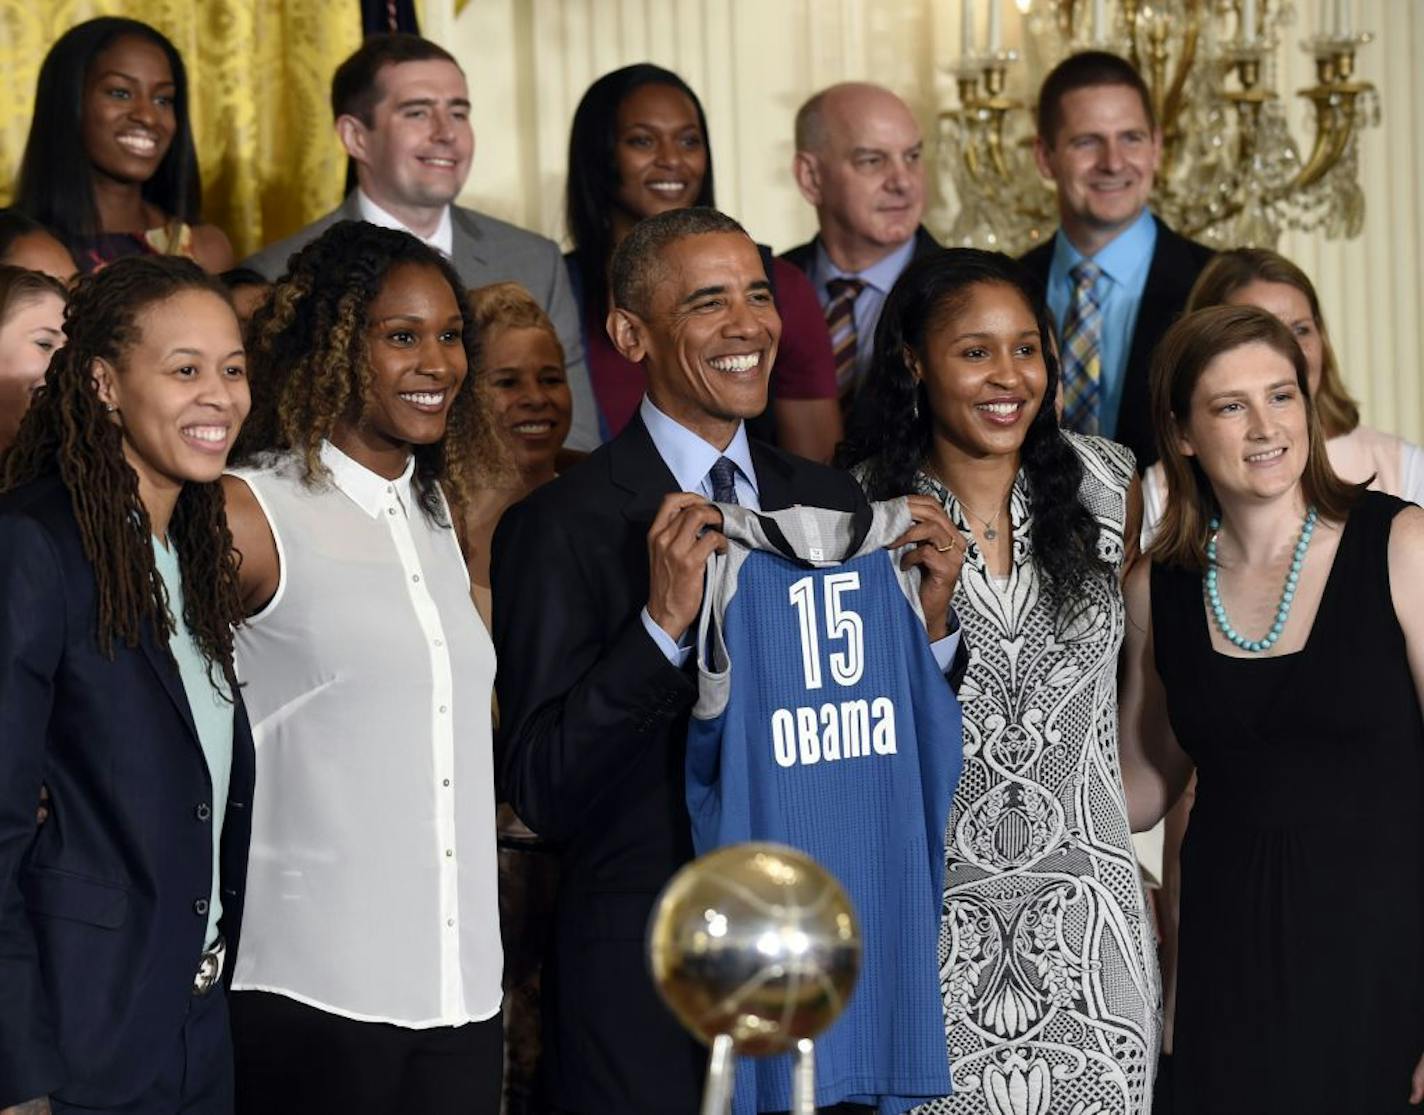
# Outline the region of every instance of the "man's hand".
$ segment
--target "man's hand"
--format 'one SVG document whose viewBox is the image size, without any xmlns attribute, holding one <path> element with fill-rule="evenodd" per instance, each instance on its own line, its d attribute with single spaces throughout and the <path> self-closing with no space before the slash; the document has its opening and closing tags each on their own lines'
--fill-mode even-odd
<svg viewBox="0 0 1424 1115">
<path fill-rule="evenodd" d="M 702 601 L 706 560 L 712 553 L 725 550 L 726 540 L 720 529 L 722 522 L 721 514 L 699 494 L 681 492 L 665 496 L 649 531 L 648 538 L 650 581 L 647 609 L 650 618 L 675 641 L 679 641 L 696 618 Z"/>
<path fill-rule="evenodd" d="M 953 594 L 966 554 L 965 540 L 950 521 L 941 503 L 926 495 L 912 495 L 906 498 L 909 509 L 915 521 L 911 527 L 887 548 L 894 549 L 909 545 L 916 546 L 900 561 L 903 570 L 919 565 L 921 572 L 919 595 L 930 641 L 936 642 L 948 635 L 948 615 Z"/>
<path fill-rule="evenodd" d="M 1417 1105 L 1424 1101 L 1424 1056 L 1421 1056 L 1420 1060 L 1416 1065 L 1412 1075 L 1411 1088 L 1409 1099 L 1410 1104 Z"/>
</svg>

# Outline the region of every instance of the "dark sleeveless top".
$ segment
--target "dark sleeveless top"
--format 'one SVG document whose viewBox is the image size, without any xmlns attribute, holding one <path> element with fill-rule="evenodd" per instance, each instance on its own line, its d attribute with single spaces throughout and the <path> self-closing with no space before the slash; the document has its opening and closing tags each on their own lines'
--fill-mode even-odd
<svg viewBox="0 0 1424 1115">
<path fill-rule="evenodd" d="M 1348 516 L 1307 644 L 1299 653 L 1270 658 L 1232 659 L 1211 648 L 1200 574 L 1153 566 L 1151 588 L 1155 655 L 1176 737 L 1198 766 L 1198 789 L 1183 849 L 1179 976 L 1172 1088 L 1174 1115 L 1369 1115 L 1420 1110 L 1407 1105 L 1411 1073 L 1424 1050 L 1424 724 L 1390 590 L 1387 554 L 1392 519 L 1407 503 L 1368 491 Z"/>
</svg>

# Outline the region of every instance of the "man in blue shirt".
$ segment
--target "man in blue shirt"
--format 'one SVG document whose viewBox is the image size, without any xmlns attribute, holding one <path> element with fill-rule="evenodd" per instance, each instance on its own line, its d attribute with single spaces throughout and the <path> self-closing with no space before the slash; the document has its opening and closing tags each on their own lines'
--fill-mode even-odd
<svg viewBox="0 0 1424 1115">
<path fill-rule="evenodd" d="M 737 223 L 714 210 L 692 207 L 641 221 L 615 252 L 610 283 L 614 307 L 606 324 L 618 352 L 645 368 L 648 388 L 639 412 L 618 437 L 505 513 L 493 540 L 492 585 L 500 719 L 497 765 L 504 792 L 522 820 L 559 848 L 561 870 L 543 1011 L 545 1100 L 561 1115 L 695 1115 L 707 1053 L 680 1029 L 656 996 L 643 951 L 647 922 L 659 889 L 693 854 L 684 777 L 688 719 L 698 686 L 687 669 L 709 553 L 727 544 L 710 499 L 770 512 L 800 504 L 850 512 L 866 505 L 851 476 L 746 438 L 744 421 L 762 411 L 782 327 L 756 246 Z M 948 608 L 964 547 L 939 507 L 919 508 L 916 525 L 896 542 L 916 545 L 921 604 L 938 663 L 960 677 L 967 661 Z"/>
<path fill-rule="evenodd" d="M 1061 226 L 1053 237 L 1024 256 L 1022 261 L 1040 282 L 1058 329 L 1063 366 L 1065 428 L 1111 437 L 1133 449 L 1141 471 L 1158 457 L 1149 412 L 1148 376 L 1151 352 L 1181 308 L 1212 250 L 1178 235 L 1151 213 L 1148 204 L 1162 155 L 1162 140 L 1146 85 L 1128 61 L 1105 52 L 1082 52 L 1061 62 L 1046 78 L 1040 93 L 1035 153 L 1040 172 L 1056 182 Z"/>
<path fill-rule="evenodd" d="M 940 247 L 920 223 L 924 205 L 923 142 L 918 124 L 903 101 L 885 88 L 864 83 L 843 83 L 814 94 L 798 111 L 795 126 L 796 152 L 794 170 L 801 193 L 816 209 L 819 229 L 816 239 L 787 251 L 783 257 L 807 273 L 826 314 L 836 358 L 841 400 L 847 411 L 871 363 L 875 329 L 887 294 L 912 258 Z"/>
</svg>

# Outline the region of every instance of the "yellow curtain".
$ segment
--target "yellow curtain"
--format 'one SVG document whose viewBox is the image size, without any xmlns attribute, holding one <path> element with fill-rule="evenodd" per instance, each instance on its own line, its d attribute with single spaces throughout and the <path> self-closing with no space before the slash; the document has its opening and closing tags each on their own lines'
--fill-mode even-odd
<svg viewBox="0 0 1424 1115">
<path fill-rule="evenodd" d="M 239 259 L 313 220 L 339 203 L 346 160 L 333 132 L 329 101 L 330 78 L 337 64 L 360 44 L 360 7 L 356 0 L 0 0 L 0 198 L 10 199 L 27 135 L 39 67 L 50 44 L 70 26 L 97 15 L 122 15 L 149 23 L 172 40 L 184 58 L 189 78 L 192 121 L 204 186 L 204 219 L 225 229 Z"/>
</svg>

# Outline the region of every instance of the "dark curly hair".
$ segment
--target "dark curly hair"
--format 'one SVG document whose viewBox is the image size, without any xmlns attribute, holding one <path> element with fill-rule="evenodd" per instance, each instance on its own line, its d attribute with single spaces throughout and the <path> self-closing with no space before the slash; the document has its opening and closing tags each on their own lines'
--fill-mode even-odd
<svg viewBox="0 0 1424 1115">
<path fill-rule="evenodd" d="M 97 637 L 101 650 L 112 658 L 115 639 L 136 647 L 144 624 L 149 625 L 163 644 L 176 631 L 164 582 L 153 561 L 150 517 L 140 499 L 137 474 L 125 458 L 121 426 L 112 421 L 95 387 L 93 363 L 101 358 L 123 376 L 129 351 L 140 337 L 142 311 L 185 291 L 206 291 L 229 303 L 224 287 L 191 261 L 178 257 L 134 255 L 81 279 L 71 294 L 65 313 L 66 344 L 52 359 L 44 381 L 3 463 L 3 491 L 57 473 L 68 490 L 84 547 L 96 579 Z M 215 669 L 234 687 L 232 628 L 244 618 L 236 566 L 219 483 L 184 483 L 169 523 L 168 535 L 177 552 L 183 585 L 202 589 L 184 593 L 183 618 L 208 661 L 210 677 Z"/>
<path fill-rule="evenodd" d="M 911 262 L 886 299 L 876 331 L 872 371 L 857 399 L 848 440 L 838 448 L 837 463 L 843 467 L 861 466 L 863 484 L 872 500 L 892 498 L 916 492 L 915 479 L 930 454 L 934 423 L 926 390 L 914 375 L 906 357 L 911 354 L 924 367 L 932 363 L 926 348 L 935 325 L 964 308 L 977 284 L 1002 284 L 1016 290 L 1033 310 L 1043 345 L 1042 353 L 1047 373 L 1045 394 L 1025 436 L 1020 455 L 1032 513 L 1031 539 L 1036 562 L 1045 573 L 1051 589 L 1085 575 L 1108 574 L 1109 566 L 1097 553 L 1099 526 L 1079 497 L 1084 468 L 1077 454 L 1060 433 L 1054 403 L 1059 375 L 1058 362 L 1047 340 L 1053 328 L 1046 309 L 1020 265 L 1003 254 L 964 248 L 941 250 Z"/>
<path fill-rule="evenodd" d="M 309 484 L 327 476 L 319 451 L 341 420 L 360 412 L 372 378 L 366 335 L 368 306 L 378 297 L 390 271 L 404 264 L 436 269 L 452 288 L 462 316 L 462 337 L 469 371 L 450 409 L 445 436 L 437 443 L 414 446 L 414 482 L 422 509 L 433 521 L 446 526 L 441 504 L 442 485 L 458 523 L 476 483 L 488 475 L 502 475 L 507 468 L 473 370 L 479 366 L 478 332 L 463 284 L 445 256 L 408 233 L 358 221 L 340 221 L 293 256 L 267 301 L 257 311 L 249 326 L 249 374 L 253 398 L 252 412 L 237 443 L 236 460 L 248 464 L 261 454 L 290 450 L 301 457 L 304 478 Z"/>
</svg>

